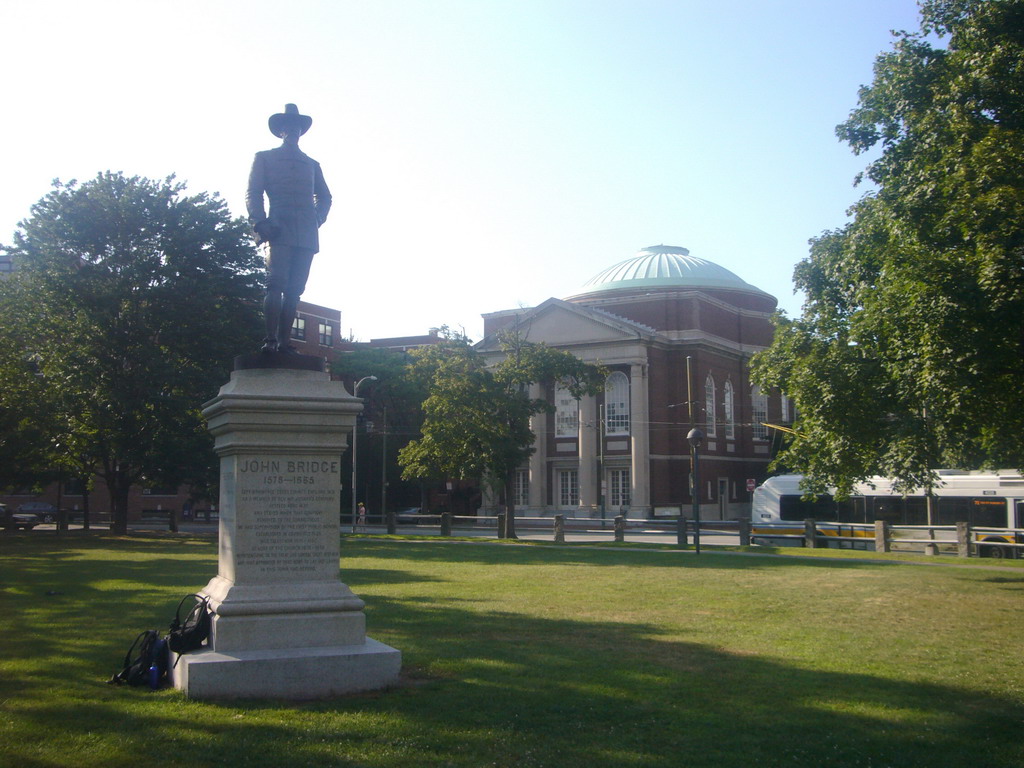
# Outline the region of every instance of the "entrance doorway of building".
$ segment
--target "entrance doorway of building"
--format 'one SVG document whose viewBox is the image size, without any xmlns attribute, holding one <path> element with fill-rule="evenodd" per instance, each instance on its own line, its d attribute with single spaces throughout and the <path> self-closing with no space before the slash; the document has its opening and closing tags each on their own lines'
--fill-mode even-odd
<svg viewBox="0 0 1024 768">
<path fill-rule="evenodd" d="M 621 511 L 625 513 L 630 506 L 631 482 L 629 469 L 609 469 L 607 478 L 608 498 L 609 510 L 617 514 Z"/>
<path fill-rule="evenodd" d="M 574 469 L 558 470 L 558 505 L 560 509 L 566 510 L 575 509 L 579 504 L 579 495 L 578 470 Z"/>
</svg>

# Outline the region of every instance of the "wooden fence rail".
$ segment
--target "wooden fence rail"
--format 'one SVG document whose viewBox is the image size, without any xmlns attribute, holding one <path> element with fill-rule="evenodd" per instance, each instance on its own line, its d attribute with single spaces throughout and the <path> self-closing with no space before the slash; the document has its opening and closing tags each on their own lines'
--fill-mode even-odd
<svg viewBox="0 0 1024 768">
<path fill-rule="evenodd" d="M 769 534 L 771 539 L 786 539 L 797 545 L 814 548 L 842 546 L 872 548 L 881 553 L 912 547 L 933 555 L 943 551 L 954 552 L 960 557 L 991 556 L 1024 557 L 1024 529 L 1000 529 L 973 527 L 967 523 L 959 523 L 955 526 L 900 526 L 881 521 L 871 524 L 839 524 L 808 519 L 803 522 L 803 533 Z M 622 542 L 643 536 L 646 541 L 663 535 L 666 539 L 675 538 L 676 545 L 689 547 L 697 531 L 696 521 L 683 517 L 655 520 L 632 520 L 623 516 L 582 518 L 557 514 L 551 517 L 516 516 L 516 526 L 526 535 L 548 530 L 554 542 L 564 543 L 568 535 L 606 536 L 611 541 Z M 459 531 L 500 536 L 504 515 L 456 516 L 445 514 L 417 516 L 417 529 L 425 533 L 436 530 L 442 536 L 450 536 Z M 734 536 L 737 544 L 749 547 L 752 537 L 750 520 L 741 519 L 729 521 L 701 521 L 700 535 Z M 766 537 L 762 530 L 756 537 Z"/>
<path fill-rule="evenodd" d="M 884 521 L 876 521 L 873 525 L 820 523 L 812 519 L 804 520 L 804 545 L 808 547 L 830 546 L 832 542 L 850 542 L 851 546 L 872 541 L 876 552 L 892 552 L 895 545 L 901 548 L 920 546 L 926 554 L 938 554 L 943 550 L 955 550 L 958 557 L 986 556 L 1000 558 L 1006 557 L 1013 558 L 1024 555 L 1024 529 L 976 527 L 967 522 L 959 522 L 952 526 L 910 526 L 894 525 Z"/>
</svg>

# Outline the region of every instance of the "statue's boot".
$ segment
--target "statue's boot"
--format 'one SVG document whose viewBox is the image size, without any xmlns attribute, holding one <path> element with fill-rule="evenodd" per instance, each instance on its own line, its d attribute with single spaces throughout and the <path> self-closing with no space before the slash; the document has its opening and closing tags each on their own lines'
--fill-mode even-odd
<svg viewBox="0 0 1024 768">
<path fill-rule="evenodd" d="M 278 333 L 279 323 L 284 323 L 281 319 L 282 302 L 281 293 L 269 288 L 264 298 L 263 306 L 266 334 L 261 352 L 277 352 L 279 348 L 279 338 L 288 339 L 287 335 L 282 337 Z"/>
</svg>

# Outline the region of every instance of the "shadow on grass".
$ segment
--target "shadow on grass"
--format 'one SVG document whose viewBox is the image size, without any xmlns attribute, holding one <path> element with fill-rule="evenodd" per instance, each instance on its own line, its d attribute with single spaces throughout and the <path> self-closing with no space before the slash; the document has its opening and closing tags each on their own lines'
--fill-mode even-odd
<svg viewBox="0 0 1024 768">
<path fill-rule="evenodd" d="M 698 556 L 694 552 L 606 545 L 577 544 L 553 546 L 523 542 L 526 546 L 478 540 L 460 541 L 446 541 L 438 539 L 403 540 L 343 539 L 341 552 L 343 573 L 346 553 L 356 552 L 360 556 L 389 557 L 397 544 L 415 549 L 417 560 L 426 562 L 499 563 L 531 564 L 572 563 L 597 566 L 604 565 L 677 565 L 685 567 L 748 570 L 759 568 L 772 569 L 791 567 L 804 567 L 825 569 L 871 567 L 890 564 L 871 560 L 856 559 L 792 558 L 779 557 L 772 553 L 741 553 L 708 549 Z M 894 561 L 890 565 L 899 566 L 900 562 Z"/>
<path fill-rule="evenodd" d="M 0 764 L 35 767 L 71 765 L 308 766 L 347 768 L 358 766 L 700 766 L 982 766 L 1020 768 L 1020 727 L 1024 714 L 1020 701 L 954 684 L 915 683 L 872 674 L 813 670 L 764 655 L 737 655 L 709 645 L 666 636 L 656 625 L 536 617 L 506 612 L 474 610 L 458 598 L 373 598 L 371 636 L 402 649 L 410 684 L 393 691 L 301 705 L 264 701 L 215 704 L 185 701 L 177 692 L 111 688 L 102 682 L 120 662 L 119 649 L 138 629 L 165 624 L 177 594 L 193 590 L 196 564 L 162 556 L 133 562 L 134 543 L 124 544 L 125 558 L 86 562 L 37 553 L 0 568 L 4 589 L 3 658 L 0 662 Z M 384 567 L 347 571 L 353 584 L 395 584 L 422 576 Z M 409 555 L 419 561 L 484 556 L 447 546 L 448 558 L 429 546 Z M 139 599 L 110 600 L 109 581 L 135 582 Z M 382 549 L 361 545 L 359 557 L 395 556 L 395 544 Z M 39 598 L 37 578 L 63 594 Z M 215 569 L 215 549 L 203 558 Z M 501 565 L 504 554 L 484 561 Z"/>
<path fill-rule="evenodd" d="M 987 582 L 995 584 L 1005 584 L 1024 585 L 1024 577 L 1015 577 L 1011 578 L 1005 577 L 990 577 L 983 580 Z"/>
</svg>

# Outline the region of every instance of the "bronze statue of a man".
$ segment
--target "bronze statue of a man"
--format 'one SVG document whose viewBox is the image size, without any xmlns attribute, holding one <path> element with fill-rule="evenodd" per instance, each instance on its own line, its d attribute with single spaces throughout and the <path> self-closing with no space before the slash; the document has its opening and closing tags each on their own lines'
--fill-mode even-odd
<svg viewBox="0 0 1024 768">
<path fill-rule="evenodd" d="M 311 127 L 312 117 L 301 115 L 295 104 L 287 104 L 284 112 L 272 115 L 268 122 L 271 133 L 283 140 L 280 147 L 257 153 L 249 176 L 246 201 L 249 220 L 255 232 L 257 244 L 267 243 L 267 291 L 264 303 L 266 334 L 262 351 L 296 353 L 289 341 L 299 299 L 304 290 L 314 254 L 319 250 L 318 228 L 326 219 L 333 201 L 319 164 L 298 149 L 298 139 Z M 264 194 L 269 200 L 269 215 L 264 208 Z"/>
</svg>

